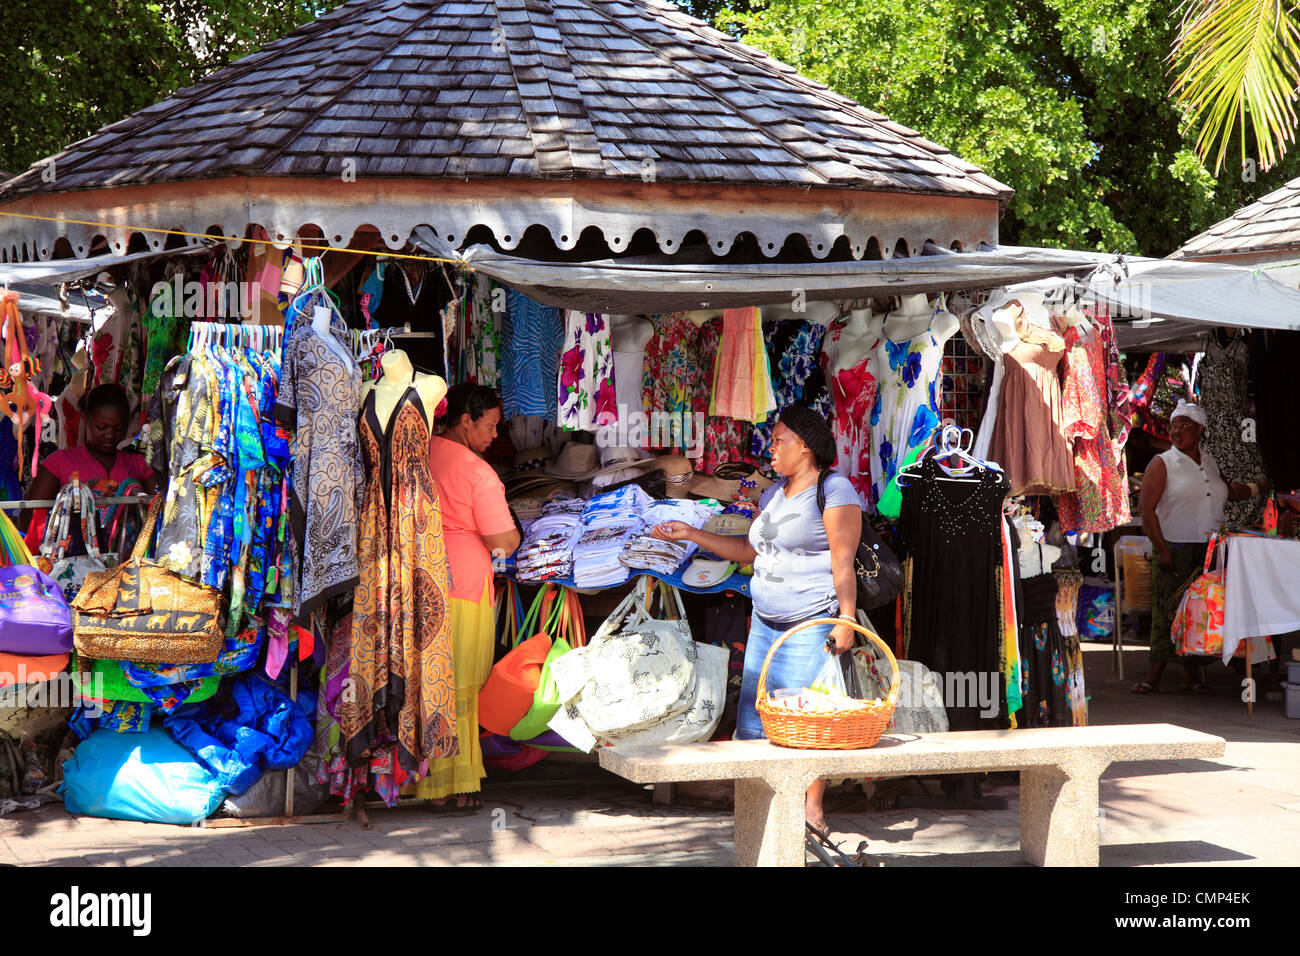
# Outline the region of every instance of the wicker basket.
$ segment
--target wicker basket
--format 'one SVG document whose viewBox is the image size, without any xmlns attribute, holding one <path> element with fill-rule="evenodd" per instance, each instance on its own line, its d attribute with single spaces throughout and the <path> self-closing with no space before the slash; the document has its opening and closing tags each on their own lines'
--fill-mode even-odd
<svg viewBox="0 0 1300 956">
<path fill-rule="evenodd" d="M 781 746 L 803 749 L 865 749 L 876 745 L 892 718 L 899 692 L 900 670 L 894 656 L 886 644 L 872 631 L 856 621 L 845 618 L 818 618 L 800 624 L 783 634 L 769 650 L 759 675 L 756 704 L 766 736 L 771 743 Z M 798 631 L 827 623 L 844 625 L 860 633 L 882 650 L 893 671 L 887 700 L 859 701 L 857 707 L 826 713 L 816 713 L 775 704 L 768 699 L 766 688 L 766 674 L 774 655 L 783 642 Z M 853 652 L 866 650 L 858 647 Z"/>
</svg>

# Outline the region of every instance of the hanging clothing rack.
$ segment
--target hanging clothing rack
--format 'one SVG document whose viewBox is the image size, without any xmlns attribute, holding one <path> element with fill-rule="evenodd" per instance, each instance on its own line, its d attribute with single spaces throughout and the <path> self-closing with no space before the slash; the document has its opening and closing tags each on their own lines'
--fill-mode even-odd
<svg viewBox="0 0 1300 956">
<path fill-rule="evenodd" d="M 232 323 L 193 322 L 190 327 L 188 350 L 193 350 L 196 346 L 217 345 L 247 347 L 278 350 L 282 347 L 285 327 L 278 325 L 247 325 Z"/>
<path fill-rule="evenodd" d="M 125 496 L 94 496 L 96 506 L 123 504 L 149 506 L 153 496 L 146 495 L 129 495 Z M 0 501 L 0 510 L 29 510 L 54 507 L 55 499 L 38 499 L 32 500 Z"/>
</svg>

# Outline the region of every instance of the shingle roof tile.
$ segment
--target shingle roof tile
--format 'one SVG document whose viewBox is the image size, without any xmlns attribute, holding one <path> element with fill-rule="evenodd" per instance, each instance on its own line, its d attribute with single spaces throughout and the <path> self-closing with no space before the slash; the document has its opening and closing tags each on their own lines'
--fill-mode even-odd
<svg viewBox="0 0 1300 956">
<path fill-rule="evenodd" d="M 668 0 L 351 0 L 310 24 L 58 154 L 59 180 L 45 184 L 36 169 L 6 183 L 2 196 L 124 183 L 150 183 L 251 172 L 273 175 L 318 175 L 341 155 L 356 157 L 358 176 L 642 177 L 642 159 L 655 159 L 657 177 L 664 181 L 817 185 L 1006 199 L 1011 191 L 916 133 L 854 103 L 686 14 Z M 1275 231 L 1283 234 L 1299 217 L 1282 217 Z"/>
<path fill-rule="evenodd" d="M 1300 246 L 1300 178 L 1289 182 L 1194 237 L 1173 254 L 1177 259 L 1283 250 Z"/>
</svg>

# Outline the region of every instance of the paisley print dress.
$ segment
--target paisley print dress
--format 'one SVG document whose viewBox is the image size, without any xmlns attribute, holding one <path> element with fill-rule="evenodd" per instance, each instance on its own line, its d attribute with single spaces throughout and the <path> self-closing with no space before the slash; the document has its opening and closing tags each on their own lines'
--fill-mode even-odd
<svg viewBox="0 0 1300 956">
<path fill-rule="evenodd" d="M 361 403 L 362 377 L 358 363 L 337 353 L 306 321 L 295 321 L 285 347 L 275 416 L 296 428 L 289 513 L 292 532 L 300 559 L 300 585 L 293 590 L 296 616 L 303 618 L 334 596 L 349 592 L 358 584 L 357 535 L 360 494 L 364 481 L 355 418 Z"/>
<path fill-rule="evenodd" d="M 455 690 L 448 610 L 449 581 L 438 489 L 428 467 L 430 436 L 427 416 L 418 392 L 412 385 L 399 400 L 386 434 L 377 417 L 373 390 L 365 401 L 359 425 L 366 472 L 364 503 L 360 517 L 360 580 L 354 594 L 349 671 L 355 692 L 342 700 L 340 718 L 347 759 L 352 767 L 365 766 L 380 749 L 395 748 L 396 764 L 415 778 L 427 771 L 427 762 L 457 753 Z"/>
<path fill-rule="evenodd" d="M 1210 332 L 1206 346 L 1205 358 L 1200 367 L 1200 379 L 1203 404 L 1207 417 L 1207 426 L 1202 438 L 1202 447 L 1210 452 L 1219 466 L 1224 481 L 1245 483 L 1259 480 L 1266 472 L 1258 442 L 1243 440 L 1243 435 L 1249 437 L 1248 418 L 1247 374 L 1249 353 L 1244 334 L 1238 331 L 1225 346 L 1221 344 L 1217 332 Z M 1230 501 L 1225 506 L 1225 517 L 1228 522 L 1240 526 L 1257 526 L 1263 523 L 1263 498 L 1251 498 L 1241 501 Z"/>
</svg>

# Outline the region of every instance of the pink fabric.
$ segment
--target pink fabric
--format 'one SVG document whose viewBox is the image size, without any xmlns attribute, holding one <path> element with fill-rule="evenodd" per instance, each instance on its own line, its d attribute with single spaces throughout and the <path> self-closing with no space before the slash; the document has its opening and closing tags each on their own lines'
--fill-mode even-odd
<svg viewBox="0 0 1300 956">
<path fill-rule="evenodd" d="M 74 472 L 79 474 L 83 481 L 93 481 L 103 478 L 119 482 L 132 478 L 142 481 L 152 478 L 153 472 L 143 457 L 137 453 L 119 450 L 111 472 L 106 474 L 104 468 L 82 444 L 73 448 L 64 449 L 51 454 L 44 463 L 45 467 L 56 477 L 61 485 L 66 484 Z"/>
<path fill-rule="evenodd" d="M 478 603 L 485 599 L 484 581 L 491 581 L 491 559 L 483 536 L 505 533 L 516 528 L 507 504 L 503 484 L 489 464 L 481 457 L 457 442 L 435 437 L 430 442 L 431 473 L 438 486 L 445 541 L 452 584 L 451 597 Z M 486 599 L 494 601 L 494 593 L 489 582 Z"/>
<path fill-rule="evenodd" d="M 753 422 L 755 415 L 754 374 L 753 364 L 756 348 L 763 346 L 761 342 L 756 344 L 754 330 L 754 308 L 728 309 L 723 312 L 723 333 L 715 373 L 713 413 Z"/>
</svg>

